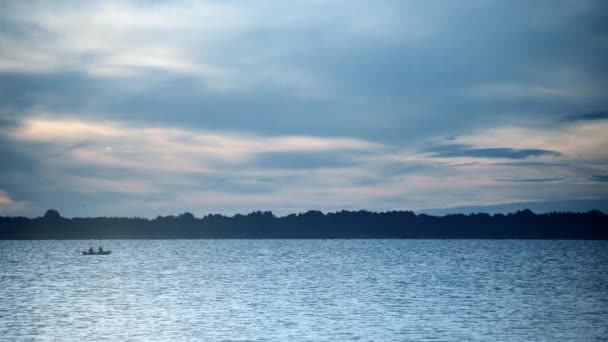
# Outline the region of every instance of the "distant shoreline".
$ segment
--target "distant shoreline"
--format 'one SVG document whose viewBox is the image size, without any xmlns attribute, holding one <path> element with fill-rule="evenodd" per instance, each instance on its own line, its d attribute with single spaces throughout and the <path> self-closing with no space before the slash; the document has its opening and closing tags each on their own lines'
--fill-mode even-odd
<svg viewBox="0 0 608 342">
<path fill-rule="evenodd" d="M 0 240 L 85 239 L 527 239 L 608 240 L 608 215 L 596 210 L 583 213 L 562 212 L 556 213 L 536 214 L 527 209 L 508 214 L 453 214 L 442 216 L 433 216 L 405 211 L 374 212 L 368 211 L 343 211 L 325 214 L 319 211 L 314 211 L 277 217 L 268 211 L 264 212 L 258 211 L 243 215 L 226 216 L 218 214 L 212 214 L 199 218 L 189 213 L 173 216 L 159 216 L 155 219 L 110 217 L 84 218 L 63 218 L 56 210 L 48 210 L 44 216 L 35 218 L 17 217 L 0 217 Z"/>
</svg>

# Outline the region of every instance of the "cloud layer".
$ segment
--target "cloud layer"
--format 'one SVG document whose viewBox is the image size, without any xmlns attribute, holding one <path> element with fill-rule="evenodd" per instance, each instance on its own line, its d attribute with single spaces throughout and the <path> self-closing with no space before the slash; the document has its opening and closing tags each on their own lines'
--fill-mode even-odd
<svg viewBox="0 0 608 342">
<path fill-rule="evenodd" d="M 416 209 L 508 203 L 520 201 L 571 200 L 607 197 L 608 156 L 606 150 L 608 67 L 605 57 L 608 46 L 607 4 L 601 0 L 524 2 L 474 1 L 463 3 L 404 1 L 257 1 L 61 1 L 0 2 L 0 153 L 0 213 L 36 215 L 51 206 L 68 215 L 124 214 L 149 216 L 180 211 L 229 213 L 268 208 L 281 213 L 311 209 Z"/>
<path fill-rule="evenodd" d="M 0 134 L 9 146 L 19 147 L 11 152 L 15 157 L 3 171 L 6 176 L 0 186 L 40 207 L 62 204 L 67 210 L 76 207 L 76 213 L 100 209 L 124 214 L 133 213 L 150 216 L 160 210 L 177 211 L 181 210 L 235 212 L 268 208 L 283 213 L 311 208 L 323 209 L 358 208 L 394 209 L 405 208 L 421 209 L 431 207 L 497 203 L 539 199 L 560 196 L 566 198 L 602 197 L 606 189 L 597 173 L 605 171 L 608 154 L 600 151 L 585 151 L 585 147 L 597 142 L 598 136 L 584 136 L 588 128 L 585 124 L 568 128 L 568 135 L 550 130 L 537 130 L 533 136 L 544 137 L 526 149 L 486 148 L 482 145 L 443 145 L 439 148 L 405 147 L 346 137 L 284 136 L 255 135 L 249 132 L 230 132 L 133 125 L 113 121 L 83 120 L 77 115 L 61 117 L 46 113 L 26 117 L 1 129 Z M 569 150 L 569 155 L 543 149 L 554 139 L 577 140 L 582 150 Z M 444 139 L 443 142 L 478 141 L 490 142 L 495 132 L 480 131 L 461 137 Z M 531 131 L 527 128 L 508 127 L 514 138 Z M 1 206 L 15 203 L 6 196 Z M 515 141 L 500 139 L 500 143 L 516 145 Z M 608 121 L 599 125 L 598 130 L 608 129 Z M 598 142 L 604 145 L 606 137 Z M 511 161 L 524 159 L 528 162 Z"/>
</svg>

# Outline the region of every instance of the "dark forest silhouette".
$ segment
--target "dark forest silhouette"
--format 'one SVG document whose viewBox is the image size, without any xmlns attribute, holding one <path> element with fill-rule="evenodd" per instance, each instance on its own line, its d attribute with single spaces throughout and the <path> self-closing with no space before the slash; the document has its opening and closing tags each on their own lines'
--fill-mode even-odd
<svg viewBox="0 0 608 342">
<path fill-rule="evenodd" d="M 63 218 L 56 210 L 48 210 L 44 216 L 35 218 L 17 217 L 0 217 L 0 239 L 142 239 L 255 238 L 369 238 L 416 239 L 420 238 L 439 239 L 608 239 L 608 215 L 596 210 L 585 213 L 564 212 L 543 214 L 536 214 L 529 210 L 524 210 L 511 214 L 459 214 L 442 216 L 418 215 L 410 211 L 371 212 L 367 211 L 343 211 L 325 214 L 319 211 L 314 211 L 277 217 L 268 211 L 258 211 L 245 215 L 226 216 L 212 213 L 199 219 L 187 212 L 177 216 L 159 216 L 155 219 L 114 217 L 80 218 Z"/>
</svg>

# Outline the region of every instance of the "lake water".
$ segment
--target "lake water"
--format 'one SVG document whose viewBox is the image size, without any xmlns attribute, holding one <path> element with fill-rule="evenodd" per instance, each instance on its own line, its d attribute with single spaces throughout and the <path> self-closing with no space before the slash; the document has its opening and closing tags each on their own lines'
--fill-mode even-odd
<svg viewBox="0 0 608 342">
<path fill-rule="evenodd" d="M 0 341 L 15 341 L 341 341 L 472 340 L 489 341 L 588 341 L 608 338 L 608 241 L 498 241 L 464 240 L 111 240 L 104 241 L 0 241 Z M 113 252 L 108 256 L 81 256 L 79 250 L 101 245 Z"/>
</svg>

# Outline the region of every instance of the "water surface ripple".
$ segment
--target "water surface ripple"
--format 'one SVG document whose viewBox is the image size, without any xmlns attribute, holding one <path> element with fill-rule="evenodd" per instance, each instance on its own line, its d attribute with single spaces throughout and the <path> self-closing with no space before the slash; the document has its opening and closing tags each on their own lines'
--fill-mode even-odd
<svg viewBox="0 0 608 342">
<path fill-rule="evenodd" d="M 0 241 L 0 341 L 344 341 L 348 340 L 375 341 L 437 340 L 444 341 L 582 341 L 599 340 L 608 336 L 608 242 L 594 241 L 386 240 L 113 240 L 105 241 Z M 89 247 L 92 243 L 114 251 L 110 256 L 81 256 L 78 251 Z"/>
</svg>

